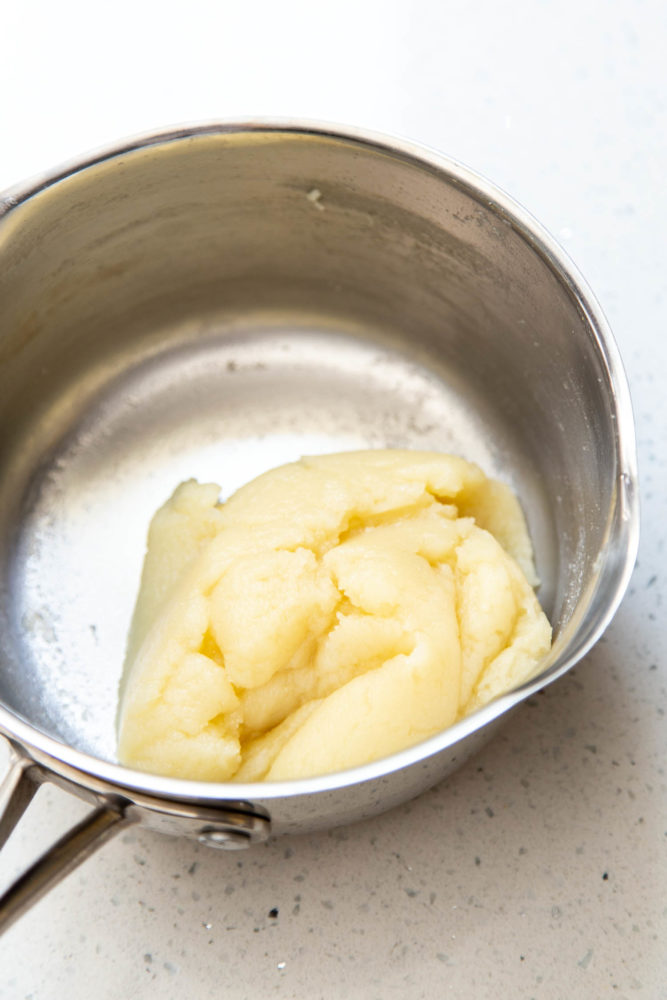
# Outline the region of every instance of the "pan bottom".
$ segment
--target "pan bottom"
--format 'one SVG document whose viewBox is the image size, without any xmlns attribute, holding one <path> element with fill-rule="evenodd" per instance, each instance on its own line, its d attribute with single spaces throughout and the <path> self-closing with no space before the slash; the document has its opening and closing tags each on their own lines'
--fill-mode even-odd
<svg viewBox="0 0 667 1000">
<path fill-rule="evenodd" d="M 259 321 L 240 327 L 210 329 L 195 341 L 187 339 L 133 362 L 105 383 L 84 406 L 72 408 L 72 420 L 56 445 L 43 450 L 28 474 L 5 475 L 3 490 L 22 496 L 5 583 L 6 658 L 0 681 L 0 697 L 10 709 L 59 740 L 106 760 L 115 760 L 115 711 L 127 630 L 137 592 L 149 519 L 182 479 L 220 482 L 223 498 L 264 470 L 308 454 L 372 447 L 404 447 L 458 453 L 515 486 L 525 505 L 540 561 L 549 560 L 546 504 L 511 430 L 459 376 L 452 378 L 437 359 L 415 361 L 414 345 L 352 330 L 296 317 L 291 323 Z"/>
</svg>

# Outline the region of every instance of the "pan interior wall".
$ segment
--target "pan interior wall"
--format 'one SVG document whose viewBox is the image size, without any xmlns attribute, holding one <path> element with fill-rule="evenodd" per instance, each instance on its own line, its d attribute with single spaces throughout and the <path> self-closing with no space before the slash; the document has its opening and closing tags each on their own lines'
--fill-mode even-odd
<svg viewBox="0 0 667 1000">
<path fill-rule="evenodd" d="M 608 537 L 616 486 L 617 453 L 605 359 L 576 295 L 520 226 L 486 195 L 412 157 L 351 139 L 318 134 L 219 132 L 140 147 L 108 158 L 32 194 L 7 212 L 0 225 L 0 632 L 0 698 L 11 710 L 69 744 L 113 759 L 116 692 L 150 517 L 179 481 L 190 476 L 220 482 L 224 496 L 262 470 L 307 453 L 364 447 L 425 448 L 459 453 L 513 485 L 525 506 L 542 582 L 540 598 L 565 645 Z"/>
</svg>

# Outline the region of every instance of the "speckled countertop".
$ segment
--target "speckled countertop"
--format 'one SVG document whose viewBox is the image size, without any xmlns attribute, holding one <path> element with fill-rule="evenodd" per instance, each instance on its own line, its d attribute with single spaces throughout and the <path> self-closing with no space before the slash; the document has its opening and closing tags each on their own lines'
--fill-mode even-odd
<svg viewBox="0 0 667 1000">
<path fill-rule="evenodd" d="M 667 998 L 667 875 L 665 550 L 667 517 L 666 344 L 667 8 L 658 0 L 622 2 L 519 0 L 512 5 L 416 2 L 224 5 L 196 0 L 188 6 L 119 1 L 110 8 L 65 1 L 16 6 L 2 15 L 0 188 L 91 147 L 126 134 L 177 121 L 252 114 L 298 115 L 345 122 L 403 134 L 447 152 L 484 173 L 526 205 L 560 240 L 588 279 L 610 319 L 628 370 L 636 411 L 643 504 L 643 532 L 639 561 L 625 602 L 602 642 L 574 671 L 521 708 L 498 738 L 447 782 L 393 812 L 352 827 L 270 843 L 239 855 L 211 852 L 196 844 L 135 830 L 106 845 L 29 913 L 0 941 L 0 997 L 39 1000 L 138 998 L 432 998 Z M 44 788 L 3 853 L 0 876 L 3 883 L 86 808 L 56 789 Z"/>
</svg>

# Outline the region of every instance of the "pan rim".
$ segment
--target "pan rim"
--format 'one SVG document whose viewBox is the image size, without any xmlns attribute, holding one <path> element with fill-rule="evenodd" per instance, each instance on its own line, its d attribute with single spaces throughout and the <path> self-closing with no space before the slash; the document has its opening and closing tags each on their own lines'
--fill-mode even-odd
<svg viewBox="0 0 667 1000">
<path fill-rule="evenodd" d="M 130 769 L 59 742 L 0 704 L 0 732 L 21 746 L 32 759 L 56 773 L 74 772 L 80 784 L 100 783 L 108 790 L 126 793 L 139 792 L 167 799 L 209 802 L 244 799 L 267 800 L 325 792 L 382 778 L 409 765 L 440 754 L 488 724 L 565 673 L 588 652 L 609 624 L 624 595 L 636 558 L 639 539 L 639 508 L 637 492 L 637 464 L 633 414 L 628 383 L 616 342 L 601 307 L 576 266 L 552 236 L 523 206 L 492 182 L 455 159 L 410 140 L 370 130 L 304 119 L 280 118 L 251 118 L 208 121 L 165 127 L 120 140 L 66 162 L 52 170 L 15 185 L 0 194 L 0 226 L 12 211 L 43 191 L 87 169 L 116 158 L 147 149 L 208 136 L 273 133 L 343 142 L 408 162 L 464 190 L 514 228 L 566 288 L 584 316 L 589 334 L 603 363 L 614 408 L 617 499 L 607 521 L 617 531 L 602 554 L 594 583 L 599 587 L 606 570 L 610 594 L 583 639 L 548 659 L 539 675 L 437 735 L 390 756 L 359 767 L 327 775 L 279 782 L 233 783 L 170 778 Z"/>
</svg>

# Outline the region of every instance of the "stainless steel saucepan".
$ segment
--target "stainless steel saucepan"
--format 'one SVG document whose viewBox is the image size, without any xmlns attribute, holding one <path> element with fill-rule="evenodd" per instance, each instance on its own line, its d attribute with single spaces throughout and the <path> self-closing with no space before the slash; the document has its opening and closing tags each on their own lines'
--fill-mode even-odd
<svg viewBox="0 0 667 1000">
<path fill-rule="evenodd" d="M 41 781 L 52 781 L 91 802 L 91 812 L 1 897 L 0 925 L 6 926 L 46 889 L 126 823 L 139 823 L 218 847 L 241 848 L 270 836 L 351 822 L 408 799 L 447 775 L 480 747 L 521 701 L 568 670 L 601 635 L 621 599 L 635 558 L 638 530 L 633 424 L 627 385 L 610 331 L 594 298 L 562 251 L 531 217 L 494 186 L 453 161 L 394 139 L 300 123 L 218 123 L 155 133 L 109 148 L 0 196 L 0 729 L 11 745 L 11 766 L 2 789 L 0 841 L 6 839 Z M 260 471 L 307 453 L 376 446 L 421 448 L 461 454 L 515 487 L 526 509 L 542 582 L 540 598 L 554 625 L 555 646 L 538 677 L 430 740 L 369 766 L 309 780 L 241 785 L 175 780 L 130 770 L 115 763 L 114 718 L 125 637 L 135 597 L 149 518 L 178 482 L 191 476 L 222 482 L 225 495 Z"/>
</svg>

